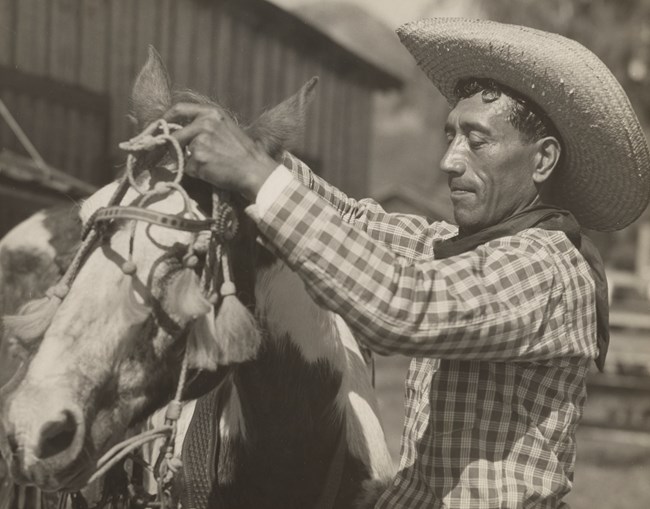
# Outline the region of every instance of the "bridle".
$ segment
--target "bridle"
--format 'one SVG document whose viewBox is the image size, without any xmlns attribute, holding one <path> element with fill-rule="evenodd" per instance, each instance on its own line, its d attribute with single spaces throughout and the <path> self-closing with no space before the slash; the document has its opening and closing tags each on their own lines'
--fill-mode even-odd
<svg viewBox="0 0 650 509">
<path fill-rule="evenodd" d="M 93 250 L 107 224 L 119 220 L 131 220 L 128 259 L 120 266 L 124 274 L 133 277 L 137 271 L 133 259 L 133 251 L 137 222 L 143 222 L 195 234 L 193 241 L 188 244 L 188 252 L 183 258 L 185 268 L 195 270 L 198 238 L 200 233 L 209 231 L 210 247 L 202 245 L 206 255 L 215 258 L 209 263 L 205 263 L 201 275 L 201 286 L 209 301 L 215 304 L 219 297 L 216 280 L 209 272 L 221 266 L 223 270 L 223 278 L 230 295 L 234 294 L 234 284 L 231 279 L 225 247 L 237 234 L 238 224 L 234 211 L 221 192 L 214 191 L 212 218 L 201 218 L 193 209 L 191 200 L 180 184 L 185 168 L 185 158 L 182 148 L 171 132 L 182 127 L 160 119 L 152 123 L 133 139 L 120 144 L 120 148 L 128 152 L 125 174 L 119 182 L 107 205 L 96 210 L 85 224 L 82 233 L 82 242 L 66 272 L 58 283 L 47 291 L 42 308 L 46 309 L 47 317 L 41 330 L 16 338 L 26 344 L 39 341 L 60 304 L 64 300 L 89 253 Z M 164 424 L 142 432 L 115 445 L 98 460 L 97 469 L 88 481 L 88 485 L 104 476 L 107 472 L 130 455 L 133 451 L 154 440 L 164 439 L 157 465 L 156 481 L 158 486 L 157 499 L 144 506 L 166 509 L 170 506 L 172 480 L 183 464 L 175 450 L 177 423 L 181 415 L 182 405 L 181 397 L 186 386 L 188 367 L 188 348 L 186 348 L 174 397 L 166 408 Z M 142 153 L 167 144 L 172 146 L 176 161 L 174 180 L 157 182 L 152 188 L 146 189 L 139 184 L 136 177 L 138 158 Z M 167 195 L 174 192 L 179 193 L 183 199 L 184 209 L 180 214 L 169 214 L 145 208 L 147 201 L 153 198 Z M 83 507 L 85 502 L 81 493 L 65 493 L 60 496 L 59 506 L 64 507 L 70 497 L 73 506 Z M 139 195 L 130 206 L 120 204 L 129 189 L 135 190 Z M 20 319 L 30 320 L 28 314 Z M 221 296 L 225 293 L 222 285 Z"/>
</svg>

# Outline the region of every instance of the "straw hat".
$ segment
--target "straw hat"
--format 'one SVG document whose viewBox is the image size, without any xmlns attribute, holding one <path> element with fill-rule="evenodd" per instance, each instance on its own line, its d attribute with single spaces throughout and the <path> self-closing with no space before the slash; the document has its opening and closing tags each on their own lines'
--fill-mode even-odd
<svg viewBox="0 0 650 509">
<path fill-rule="evenodd" d="M 454 89 L 459 79 L 468 77 L 489 78 L 512 88 L 536 102 L 546 113 L 559 131 L 563 141 L 564 165 L 551 192 L 556 203 L 572 212 L 583 227 L 604 231 L 620 229 L 634 221 L 645 209 L 650 197 L 650 156 L 644 133 L 623 89 L 601 60 L 579 43 L 561 36 L 525 27 L 488 21 L 453 18 L 432 18 L 405 24 L 396 31 L 401 41 L 412 54 L 420 67 L 452 105 L 455 101 Z"/>
</svg>

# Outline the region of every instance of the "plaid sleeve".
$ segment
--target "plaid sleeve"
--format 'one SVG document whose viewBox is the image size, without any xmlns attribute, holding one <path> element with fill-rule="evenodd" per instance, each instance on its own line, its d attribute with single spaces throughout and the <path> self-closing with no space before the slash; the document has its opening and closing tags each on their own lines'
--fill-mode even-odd
<svg viewBox="0 0 650 509">
<path fill-rule="evenodd" d="M 319 304 L 341 315 L 362 341 L 378 353 L 398 353 L 411 356 L 427 356 L 446 359 L 517 360 L 544 360 L 562 356 L 593 356 L 593 344 L 581 344 L 567 337 L 564 316 L 573 310 L 566 307 L 565 299 L 589 299 L 594 290 L 589 285 L 588 269 L 581 268 L 582 285 L 577 289 L 566 289 L 561 273 L 543 242 L 514 236 L 506 242 L 494 241 L 471 252 L 441 260 L 408 261 L 374 240 L 365 232 L 346 223 L 316 194 L 293 180 L 263 217 L 257 217 L 253 208 L 249 211 L 264 237 L 274 246 L 274 250 L 302 277 L 308 291 Z M 575 310 L 589 309 L 589 305 L 577 303 Z M 593 317 L 584 317 L 587 325 Z M 568 265 L 579 263 L 573 259 Z"/>
<path fill-rule="evenodd" d="M 303 162 L 288 152 L 284 152 L 282 164 L 289 169 L 295 178 L 304 185 L 316 193 L 334 207 L 344 221 L 366 232 L 374 239 L 380 242 L 401 256 L 411 259 L 415 259 L 423 257 L 432 257 L 434 241 L 451 236 L 456 233 L 456 227 L 442 221 L 430 223 L 422 216 L 398 213 L 388 213 L 375 201 L 371 199 L 355 200 L 313 173 L 311 169 Z"/>
</svg>

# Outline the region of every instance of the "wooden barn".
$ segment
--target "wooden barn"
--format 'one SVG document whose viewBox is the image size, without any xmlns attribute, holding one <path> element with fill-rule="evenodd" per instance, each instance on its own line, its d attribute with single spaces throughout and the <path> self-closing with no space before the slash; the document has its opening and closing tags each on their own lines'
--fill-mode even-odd
<svg viewBox="0 0 650 509">
<path fill-rule="evenodd" d="M 188 87 L 215 98 L 246 121 L 296 91 L 309 78 L 316 75 L 322 79 L 303 142 L 297 152 L 320 173 L 352 195 L 364 195 L 368 174 L 373 92 L 400 87 L 400 79 L 387 70 L 358 56 L 294 15 L 265 0 L 0 0 L 0 97 L 46 161 L 76 180 L 49 175 L 28 164 L 12 164 L 24 152 L 14 134 L 0 118 L 0 234 L 31 212 L 53 202 L 82 196 L 89 189 L 81 183 L 98 186 L 112 179 L 124 157 L 116 145 L 134 134 L 127 119 L 130 91 L 135 75 L 146 59 L 147 46 L 152 43 L 160 52 L 177 87 Z"/>
</svg>

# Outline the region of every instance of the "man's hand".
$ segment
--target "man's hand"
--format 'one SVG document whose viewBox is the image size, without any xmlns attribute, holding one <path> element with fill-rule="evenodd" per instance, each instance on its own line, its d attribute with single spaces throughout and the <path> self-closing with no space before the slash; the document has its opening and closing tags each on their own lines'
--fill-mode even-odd
<svg viewBox="0 0 650 509">
<path fill-rule="evenodd" d="M 277 166 L 276 162 L 267 154 L 263 148 L 248 137 L 230 117 L 217 107 L 190 103 L 177 103 L 163 117 L 166 121 L 187 124 L 173 134 L 189 152 L 186 168 L 187 173 L 219 188 L 237 191 L 253 202 L 262 185 Z"/>
</svg>

